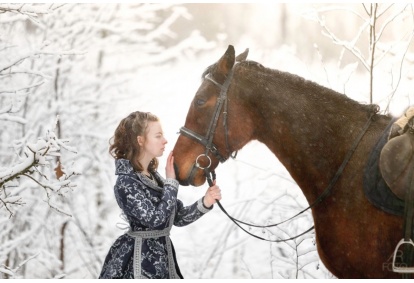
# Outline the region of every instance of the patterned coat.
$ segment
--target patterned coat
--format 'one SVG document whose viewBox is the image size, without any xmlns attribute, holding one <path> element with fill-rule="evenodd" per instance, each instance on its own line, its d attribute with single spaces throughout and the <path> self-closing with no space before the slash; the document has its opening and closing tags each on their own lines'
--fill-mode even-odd
<svg viewBox="0 0 414 283">
<path fill-rule="evenodd" d="M 150 278 L 155 279 L 182 278 L 177 263 L 173 246 L 169 234 L 172 225 L 179 226 L 185 226 L 197 220 L 211 209 L 204 206 L 201 199 L 189 206 L 184 206 L 182 202 L 177 199 L 178 183 L 175 179 L 163 179 L 157 172 L 153 172 L 157 181 L 158 187 L 142 174 L 134 171 L 129 161 L 125 159 L 119 159 L 115 161 L 117 179 L 114 190 L 116 200 L 128 220 L 130 228 L 128 232 L 120 236 L 111 247 L 105 259 L 99 278 Z"/>
</svg>

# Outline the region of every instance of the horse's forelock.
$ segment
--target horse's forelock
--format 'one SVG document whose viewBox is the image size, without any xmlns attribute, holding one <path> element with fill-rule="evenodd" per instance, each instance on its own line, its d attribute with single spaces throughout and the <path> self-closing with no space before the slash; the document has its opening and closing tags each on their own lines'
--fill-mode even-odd
<svg viewBox="0 0 414 283">
<path fill-rule="evenodd" d="M 215 64 L 211 65 L 205 69 L 206 70 L 202 73 L 201 78 L 203 81 L 207 75 L 211 73 L 212 73 L 212 71 L 217 64 L 216 62 Z"/>
</svg>

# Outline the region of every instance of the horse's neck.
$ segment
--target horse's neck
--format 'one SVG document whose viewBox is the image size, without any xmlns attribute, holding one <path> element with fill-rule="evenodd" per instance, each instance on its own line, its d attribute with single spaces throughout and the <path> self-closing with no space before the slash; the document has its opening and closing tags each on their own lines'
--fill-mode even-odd
<svg viewBox="0 0 414 283">
<path fill-rule="evenodd" d="M 329 182 L 342 162 L 353 141 L 359 133 L 368 119 L 367 114 L 361 107 L 354 107 L 356 103 L 327 90 L 321 87 L 326 93 L 315 93 L 314 84 L 309 93 L 301 91 L 278 88 L 273 95 L 275 101 L 269 101 L 269 96 L 265 99 L 258 99 L 264 102 L 258 108 L 260 113 L 267 113 L 259 116 L 261 120 L 253 123 L 259 127 L 257 139 L 265 144 L 279 159 L 302 189 L 309 200 L 314 199 Z"/>
</svg>

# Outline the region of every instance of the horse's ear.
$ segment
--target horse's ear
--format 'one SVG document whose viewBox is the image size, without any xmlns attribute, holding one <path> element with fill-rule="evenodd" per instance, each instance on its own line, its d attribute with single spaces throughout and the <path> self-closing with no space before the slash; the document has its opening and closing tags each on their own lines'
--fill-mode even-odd
<svg viewBox="0 0 414 283">
<path fill-rule="evenodd" d="M 239 62 L 245 61 L 248 55 L 249 50 L 247 47 L 246 49 L 243 53 L 239 54 L 236 58 L 236 61 Z"/>
<path fill-rule="evenodd" d="M 228 48 L 225 53 L 219 60 L 217 64 L 218 70 L 219 73 L 223 75 L 227 75 L 227 74 L 232 68 L 235 62 L 235 50 L 233 46 L 229 44 Z"/>
</svg>

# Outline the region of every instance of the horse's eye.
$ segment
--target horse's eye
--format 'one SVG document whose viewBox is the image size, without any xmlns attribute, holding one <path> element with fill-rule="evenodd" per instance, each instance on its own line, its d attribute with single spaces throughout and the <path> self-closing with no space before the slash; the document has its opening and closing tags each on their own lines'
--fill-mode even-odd
<svg viewBox="0 0 414 283">
<path fill-rule="evenodd" d="M 205 104 L 206 101 L 202 99 L 196 99 L 196 104 L 197 106 L 201 106 Z"/>
</svg>

